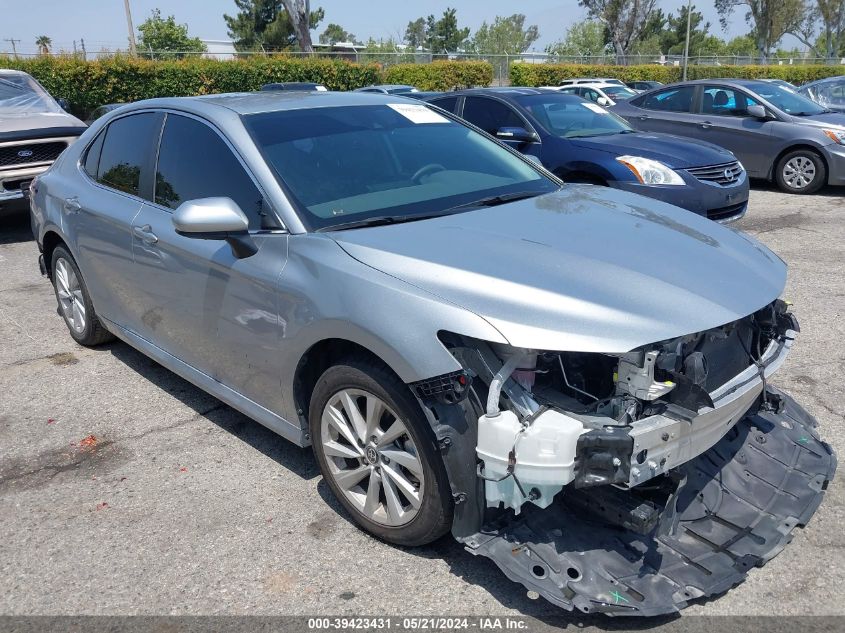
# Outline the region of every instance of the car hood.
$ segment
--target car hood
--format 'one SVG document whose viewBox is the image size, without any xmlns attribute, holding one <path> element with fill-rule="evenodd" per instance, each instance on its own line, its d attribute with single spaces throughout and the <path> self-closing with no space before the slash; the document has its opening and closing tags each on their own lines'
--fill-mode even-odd
<svg viewBox="0 0 845 633">
<path fill-rule="evenodd" d="M 703 166 L 725 163 L 735 160 L 735 156 L 728 151 L 708 142 L 666 134 L 641 132 L 569 139 L 574 146 L 609 152 L 616 155 L 634 155 L 659 161 L 673 168 L 683 168 Z"/>
<path fill-rule="evenodd" d="M 0 133 L 34 130 L 40 130 L 50 128 L 87 127 L 82 121 L 65 112 L 49 112 L 27 113 L 13 110 L 7 111 L 0 107 Z"/>
<path fill-rule="evenodd" d="M 779 297 L 785 283 L 786 266 L 774 253 L 749 236 L 673 206 L 652 199 L 609 188 L 586 185 L 566 185 L 561 191 L 535 198 L 429 220 L 329 233 L 346 252 L 361 262 L 477 314 L 496 327 L 513 346 L 538 349 L 620 353 L 651 343 L 709 329 L 744 317 Z M 435 326 L 449 331 L 449 322 Z"/>
<path fill-rule="evenodd" d="M 791 120 L 796 123 L 809 126 L 821 128 L 828 128 L 833 127 L 845 129 L 845 113 L 835 111 L 829 113 L 805 116 L 791 116 Z"/>
</svg>

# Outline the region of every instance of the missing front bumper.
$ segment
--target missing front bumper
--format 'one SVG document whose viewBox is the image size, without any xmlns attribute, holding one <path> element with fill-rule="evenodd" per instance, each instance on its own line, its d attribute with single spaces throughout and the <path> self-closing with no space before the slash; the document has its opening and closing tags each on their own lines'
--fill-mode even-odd
<svg viewBox="0 0 845 633">
<path fill-rule="evenodd" d="M 768 391 L 782 396 L 785 405 L 780 413 L 762 412 L 744 417 L 716 445 L 678 469 L 687 480 L 677 499 L 677 524 L 671 534 L 659 526 L 646 536 L 602 522 L 566 505 L 566 494 L 546 510 L 531 508 L 516 519 L 492 526 L 463 540 L 471 553 L 491 558 L 507 576 L 563 608 L 617 615 L 657 615 L 680 611 L 693 599 L 720 594 L 743 581 L 749 569 L 769 561 L 791 541 L 793 528 L 806 525 L 814 513 L 835 470 L 837 461 L 830 447 L 817 436 L 816 421 L 791 398 L 772 388 Z"/>
</svg>

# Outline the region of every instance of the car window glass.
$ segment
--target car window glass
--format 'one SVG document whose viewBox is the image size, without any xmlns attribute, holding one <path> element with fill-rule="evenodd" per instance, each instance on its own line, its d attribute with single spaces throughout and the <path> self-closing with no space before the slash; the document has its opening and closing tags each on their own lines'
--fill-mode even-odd
<svg viewBox="0 0 845 633">
<path fill-rule="evenodd" d="M 455 112 L 455 107 L 457 103 L 458 98 L 453 96 L 449 97 L 435 99 L 428 101 L 431 103 L 439 107 L 451 112 Z"/>
<path fill-rule="evenodd" d="M 822 105 L 827 106 L 832 106 L 840 108 L 845 107 L 845 80 L 841 83 L 834 83 L 822 85 L 815 88 L 816 94 L 816 101 Z"/>
<path fill-rule="evenodd" d="M 595 90 L 590 88 L 583 88 L 582 91 L 582 96 L 590 101 L 597 102 L 601 95 Z"/>
<path fill-rule="evenodd" d="M 86 172 L 91 178 L 96 179 L 101 152 L 105 136 L 105 132 L 101 132 L 89 148 L 86 154 L 84 164 L 84 168 Z"/>
<path fill-rule="evenodd" d="M 751 105 L 760 105 L 759 102 L 743 92 L 722 86 L 712 86 L 704 88 L 702 100 L 702 113 L 720 116 L 737 116 L 742 117 L 749 116 L 746 109 Z"/>
<path fill-rule="evenodd" d="M 144 171 L 148 168 L 150 152 L 158 135 L 161 118 L 157 113 L 148 112 L 119 118 L 110 123 L 106 131 L 97 172 L 97 179 L 100 183 L 123 192 L 149 199 L 148 192 L 141 192 L 141 183 L 146 181 Z"/>
<path fill-rule="evenodd" d="M 250 177 L 224 140 L 209 126 L 192 118 L 169 114 L 166 120 L 161 142 L 155 180 L 155 203 L 175 210 L 184 201 L 213 197 L 227 197 L 235 201 L 247 216 L 250 230 L 256 230 L 270 226 L 262 226 L 262 218 L 266 217 L 263 197 Z"/>
<path fill-rule="evenodd" d="M 656 93 L 647 94 L 632 102 L 639 107 L 651 110 L 678 112 L 689 112 L 691 106 L 694 93 L 694 87 L 690 86 L 683 86 L 660 91 Z"/>
<path fill-rule="evenodd" d="M 578 94 L 578 88 L 568 87 L 560 90 L 558 91 L 565 94 Z"/>
<path fill-rule="evenodd" d="M 522 118 L 515 113 L 513 109 L 505 104 L 495 100 L 479 97 L 467 97 L 464 103 L 463 118 L 487 132 L 494 135 L 500 128 L 509 127 L 525 127 L 525 123 Z"/>
</svg>

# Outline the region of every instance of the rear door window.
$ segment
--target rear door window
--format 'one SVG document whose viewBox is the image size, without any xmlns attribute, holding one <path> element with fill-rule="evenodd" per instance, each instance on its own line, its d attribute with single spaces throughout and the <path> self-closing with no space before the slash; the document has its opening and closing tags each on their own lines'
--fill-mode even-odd
<svg viewBox="0 0 845 633">
<path fill-rule="evenodd" d="M 128 194 L 151 200 L 152 182 L 151 174 L 152 152 L 159 134 L 162 117 L 160 113 L 146 112 L 119 118 L 108 125 L 100 154 L 96 175 L 97 181 L 106 186 Z"/>
<path fill-rule="evenodd" d="M 633 101 L 634 105 L 645 109 L 672 112 L 690 112 L 693 100 L 695 89 L 693 86 L 682 86 L 667 89 L 654 93 L 645 95 Z"/>
<path fill-rule="evenodd" d="M 162 134 L 155 180 L 155 203 L 174 210 L 185 201 L 211 197 L 227 197 L 233 200 L 248 217 L 250 231 L 265 228 L 275 228 L 267 217 L 263 196 L 232 150 L 219 134 L 208 125 L 190 117 L 168 114 Z"/>
<path fill-rule="evenodd" d="M 452 97 L 447 97 L 429 100 L 431 101 L 428 102 L 443 109 L 454 113 L 457 105 L 458 97 L 454 96 L 450 96 Z"/>
</svg>

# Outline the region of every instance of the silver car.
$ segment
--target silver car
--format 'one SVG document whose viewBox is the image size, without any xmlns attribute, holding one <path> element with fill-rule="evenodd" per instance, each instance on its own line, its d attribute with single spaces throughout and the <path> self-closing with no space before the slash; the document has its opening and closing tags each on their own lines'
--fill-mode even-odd
<svg viewBox="0 0 845 633">
<path fill-rule="evenodd" d="M 212 96 L 139 102 L 103 116 L 33 185 L 32 217 L 44 271 L 50 278 L 71 336 L 82 345 L 100 345 L 115 336 L 299 446 L 312 445 L 326 482 L 353 521 L 383 540 L 404 545 L 424 545 L 450 531 L 471 553 L 491 558 L 511 577 L 565 609 L 647 615 L 677 611 L 696 597 L 718 594 L 743 579 L 746 571 L 774 556 L 815 511 L 837 463 L 829 446 L 819 439 L 812 416 L 768 382 L 794 342 L 799 325 L 780 299 L 787 268 L 779 258 L 754 239 L 662 202 L 588 184 L 564 186 L 550 174 L 475 128 L 421 102 L 388 95 L 314 92 Z"/>
<path fill-rule="evenodd" d="M 811 194 L 826 184 L 845 186 L 845 114 L 835 112 L 773 82 L 757 80 L 713 79 L 693 81 L 663 87 L 615 104 L 613 111 L 624 118 L 638 130 L 676 134 L 710 142 L 730 150 L 739 158 L 750 177 L 774 181 L 783 192 L 801 194 Z"/>
</svg>

